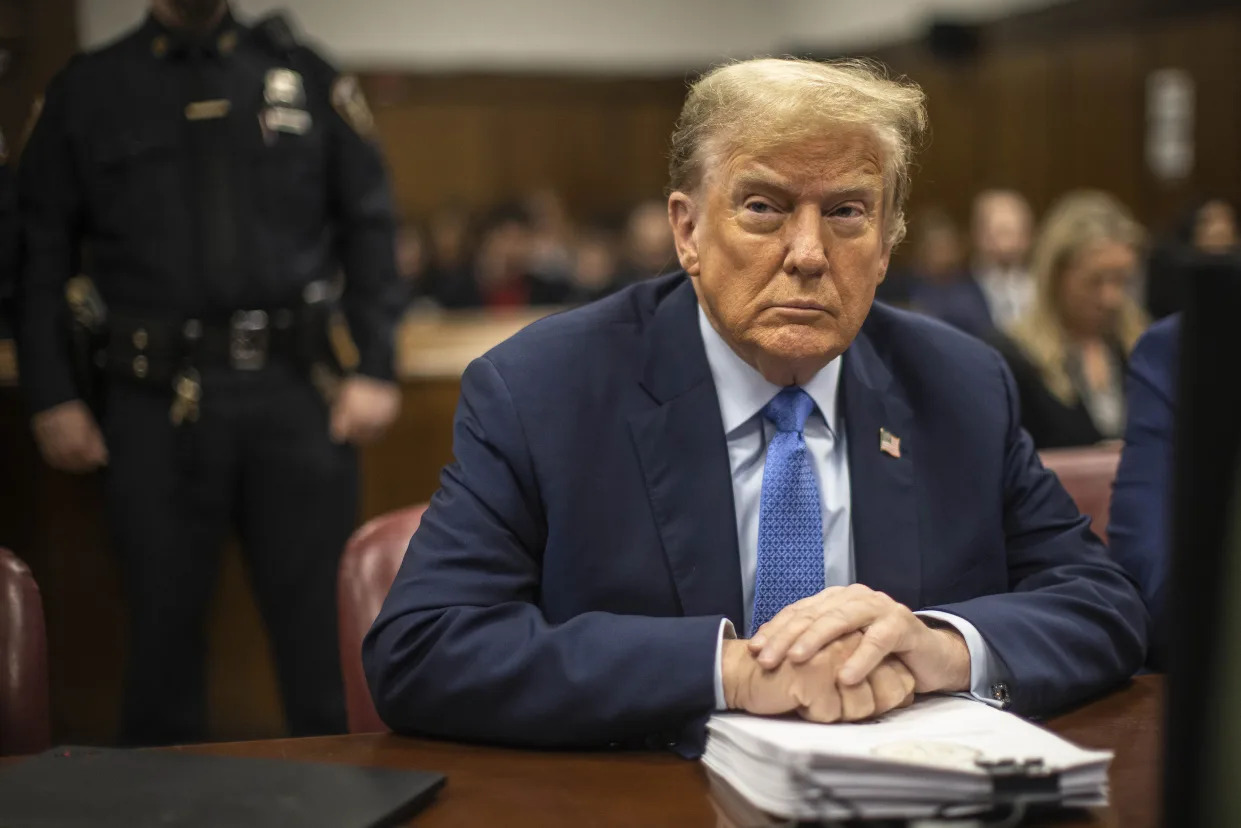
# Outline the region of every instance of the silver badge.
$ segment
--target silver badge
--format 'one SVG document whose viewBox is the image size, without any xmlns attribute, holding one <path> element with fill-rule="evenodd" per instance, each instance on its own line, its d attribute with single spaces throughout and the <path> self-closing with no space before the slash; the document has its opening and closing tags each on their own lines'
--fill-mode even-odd
<svg viewBox="0 0 1241 828">
<path fill-rule="evenodd" d="M 272 132 L 283 132 L 298 135 L 302 135 L 309 131 L 312 124 L 311 114 L 303 110 L 273 107 L 265 110 L 263 114 L 263 125 Z"/>
<path fill-rule="evenodd" d="M 301 74 L 286 68 L 278 68 L 267 71 L 264 97 L 267 104 L 273 107 L 287 107 L 294 108 L 301 107 L 304 103 L 304 92 Z"/>
</svg>

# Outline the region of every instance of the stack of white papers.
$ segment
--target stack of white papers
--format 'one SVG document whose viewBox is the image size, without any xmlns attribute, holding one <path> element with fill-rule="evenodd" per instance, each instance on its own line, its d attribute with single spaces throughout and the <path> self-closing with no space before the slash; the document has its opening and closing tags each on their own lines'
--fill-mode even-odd
<svg viewBox="0 0 1241 828">
<path fill-rule="evenodd" d="M 791 718 L 774 719 L 733 713 L 714 715 L 708 723 L 708 737 L 703 764 L 759 810 L 787 819 L 915 818 L 960 816 L 990 810 L 999 800 L 995 778 L 1008 772 L 1026 778 L 1067 807 L 1107 804 L 1107 774 L 1112 752 L 1084 750 L 1014 715 L 965 697 L 921 696 L 912 706 L 885 714 L 874 721 L 852 724 L 817 724 Z M 1011 775 L 998 785 L 1018 784 Z"/>
</svg>

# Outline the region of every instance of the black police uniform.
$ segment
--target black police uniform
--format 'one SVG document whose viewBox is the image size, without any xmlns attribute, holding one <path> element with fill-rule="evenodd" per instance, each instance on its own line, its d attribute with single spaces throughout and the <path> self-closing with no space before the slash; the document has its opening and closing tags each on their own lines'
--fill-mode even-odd
<svg viewBox="0 0 1241 828">
<path fill-rule="evenodd" d="M 218 552 L 230 528 L 237 530 L 272 643 L 289 726 L 294 735 L 341 732 L 345 725 L 336 636 L 335 577 L 340 552 L 354 525 L 358 503 L 356 451 L 329 440 L 329 406 L 309 375 L 326 364 L 323 300 L 343 270 L 340 304 L 356 347 L 356 372 L 388 381 L 393 373 L 393 331 L 400 307 L 390 190 L 366 106 L 353 78 L 341 77 L 275 18 L 250 29 L 229 16 L 208 36 L 193 38 L 166 29 L 151 16 L 134 32 L 101 50 L 76 58 L 52 83 L 18 171 L 24 247 L 18 345 L 23 384 L 32 412 L 81 396 L 65 341 L 67 279 L 80 272 L 91 276 L 107 311 L 106 340 L 98 356 L 107 378 L 97 412 L 111 457 L 104 475 L 109 523 L 120 559 L 131 623 L 122 740 L 135 744 L 193 741 L 205 737 L 205 618 L 218 567 Z"/>
</svg>

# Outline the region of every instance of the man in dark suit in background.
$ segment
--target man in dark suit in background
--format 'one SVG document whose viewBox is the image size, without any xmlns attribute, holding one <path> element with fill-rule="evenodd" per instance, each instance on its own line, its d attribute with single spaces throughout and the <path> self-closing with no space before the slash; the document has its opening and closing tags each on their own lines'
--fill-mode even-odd
<svg viewBox="0 0 1241 828">
<path fill-rule="evenodd" d="M 1147 618 L 1135 586 L 1111 560 L 1020 427 L 1013 381 L 994 350 L 935 321 L 871 303 L 903 228 L 910 148 L 926 125 L 921 90 L 887 80 L 866 64 L 757 59 L 716 69 L 692 87 L 673 136 L 669 214 L 683 271 L 641 284 L 587 307 L 537 323 L 476 361 L 465 371 L 455 427 L 455 454 L 364 646 L 364 661 L 377 709 L 393 729 L 521 745 L 636 745 L 699 752 L 707 714 L 726 708 L 768 714 L 794 712 L 816 721 L 857 720 L 909 702 L 911 692 L 966 692 L 1025 714 L 1047 713 L 1095 695 L 1132 675 L 1145 655 Z"/>
<path fill-rule="evenodd" d="M 1163 630 L 1171 536 L 1171 508 L 1177 372 L 1180 339 L 1181 317 L 1178 313 L 1153 325 L 1140 339 L 1131 354 L 1127 368 L 1125 444 L 1115 482 L 1107 532 L 1111 554 L 1137 581 L 1152 617 L 1154 632 L 1150 661 L 1153 667 L 1162 667 L 1166 653 L 1161 652 L 1159 631 Z"/>
</svg>

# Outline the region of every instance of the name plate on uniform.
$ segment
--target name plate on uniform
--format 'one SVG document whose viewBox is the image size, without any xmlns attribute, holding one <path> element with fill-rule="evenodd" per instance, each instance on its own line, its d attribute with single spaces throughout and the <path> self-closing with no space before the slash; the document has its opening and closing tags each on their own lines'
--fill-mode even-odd
<svg viewBox="0 0 1241 828">
<path fill-rule="evenodd" d="M 186 118 L 191 121 L 196 121 L 222 118 L 227 115 L 231 107 L 230 101 L 226 99 L 216 99 L 189 103 L 185 110 Z"/>
<path fill-rule="evenodd" d="M 305 134 L 310 128 L 312 124 L 312 117 L 308 111 L 284 107 L 272 107 L 265 110 L 262 117 L 265 127 L 272 132 L 282 132 L 299 135 Z"/>
</svg>

